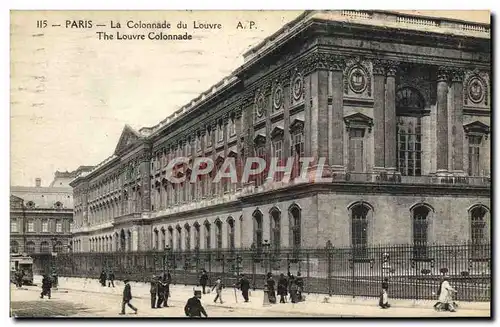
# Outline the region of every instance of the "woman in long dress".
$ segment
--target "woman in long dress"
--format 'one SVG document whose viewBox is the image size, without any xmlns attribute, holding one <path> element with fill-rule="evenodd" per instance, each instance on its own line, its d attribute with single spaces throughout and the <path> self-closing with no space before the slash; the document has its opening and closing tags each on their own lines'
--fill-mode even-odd
<svg viewBox="0 0 500 327">
<path fill-rule="evenodd" d="M 440 289 L 438 303 L 436 303 L 434 307 L 439 310 L 441 309 L 448 310 L 452 312 L 456 311 L 453 301 L 453 294 L 457 292 L 450 284 L 449 284 L 447 276 L 446 278 L 445 276 L 441 284 Z"/>
</svg>

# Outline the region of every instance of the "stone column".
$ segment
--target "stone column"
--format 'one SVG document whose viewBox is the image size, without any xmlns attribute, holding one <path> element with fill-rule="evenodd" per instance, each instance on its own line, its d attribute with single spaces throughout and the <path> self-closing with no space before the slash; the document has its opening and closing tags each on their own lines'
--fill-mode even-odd
<svg viewBox="0 0 500 327">
<path fill-rule="evenodd" d="M 242 172 L 243 170 L 243 163 L 242 161 L 243 155 L 240 150 L 242 147 L 242 135 L 244 135 L 244 130 L 242 122 L 242 111 L 241 107 L 236 110 L 234 118 L 235 120 L 235 124 L 237 143 L 237 154 L 236 161 L 235 163 L 237 172 Z M 242 189 L 241 180 L 241 173 L 238 177 L 236 188 L 238 190 Z"/>
<path fill-rule="evenodd" d="M 139 164 L 140 164 L 141 183 L 142 201 L 142 211 L 147 211 L 147 212 L 151 211 L 151 186 L 150 171 L 150 167 L 151 149 L 147 148 L 143 150 L 143 154 L 141 155 Z"/>
<path fill-rule="evenodd" d="M 396 160 L 397 142 L 397 122 L 395 102 L 396 84 L 395 86 L 395 81 L 397 69 L 397 63 L 391 62 L 387 64 L 386 79 L 385 117 L 385 166 L 387 170 L 395 171 L 397 166 Z"/>
<path fill-rule="evenodd" d="M 374 106 L 373 110 L 374 122 L 374 169 L 379 170 L 385 168 L 385 77 L 386 71 L 384 65 L 379 62 L 374 62 L 373 65 L 374 95 Z"/>
<path fill-rule="evenodd" d="M 320 157 L 323 157 L 327 159 L 326 164 L 329 160 L 328 153 L 328 131 L 329 127 L 328 114 L 328 72 L 325 66 L 315 71 L 311 72 L 310 76 L 311 90 L 311 105 L 310 109 L 311 125 L 310 133 L 311 155 L 314 159 L 314 162 L 317 164 Z"/>
<path fill-rule="evenodd" d="M 436 125 L 436 145 L 437 149 L 436 154 L 436 164 L 437 172 L 448 172 L 448 93 L 448 73 L 445 69 L 440 67 L 438 70 L 437 84 Z"/>
<path fill-rule="evenodd" d="M 332 86 L 332 120 L 330 121 L 331 127 L 331 145 L 332 161 L 330 162 L 333 171 L 344 171 L 344 157 L 343 148 L 344 128 L 344 123 L 343 118 L 344 114 L 343 107 L 343 73 L 344 63 L 343 59 L 339 58 L 332 66 L 332 76 L 331 80 Z"/>
<path fill-rule="evenodd" d="M 207 132 L 205 126 L 201 129 L 200 133 L 201 147 L 201 157 L 205 157 L 206 144 L 205 143 L 205 136 Z M 206 197 L 205 188 L 205 183 L 207 183 L 208 176 L 209 175 L 205 174 L 200 176 L 199 185 L 197 186 L 201 187 L 201 199 L 203 199 Z"/>
<path fill-rule="evenodd" d="M 463 80 L 464 72 L 460 69 L 455 69 L 452 73 L 451 85 L 453 98 L 451 106 L 452 108 L 452 136 L 452 164 L 451 169 L 455 172 L 460 174 L 464 172 L 464 160 L 463 156 L 464 144 L 463 115 Z"/>
</svg>

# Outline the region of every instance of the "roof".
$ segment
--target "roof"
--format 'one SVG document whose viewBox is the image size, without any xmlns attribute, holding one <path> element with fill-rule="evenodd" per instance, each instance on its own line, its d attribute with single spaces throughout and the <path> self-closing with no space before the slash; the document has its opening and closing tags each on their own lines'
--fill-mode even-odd
<svg viewBox="0 0 500 327">
<path fill-rule="evenodd" d="M 11 195 L 20 198 L 24 200 L 24 205 L 29 208 L 32 202 L 34 205 L 34 209 L 55 209 L 58 202 L 62 204 L 61 209 L 73 210 L 73 195 L 72 188 L 68 187 L 63 188 L 55 187 L 35 187 L 13 186 L 11 189 Z"/>
</svg>

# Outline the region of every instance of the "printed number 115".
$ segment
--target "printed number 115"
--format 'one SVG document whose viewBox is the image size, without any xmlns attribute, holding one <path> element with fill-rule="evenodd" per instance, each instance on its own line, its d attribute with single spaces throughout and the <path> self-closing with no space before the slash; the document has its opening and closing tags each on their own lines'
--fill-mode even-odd
<svg viewBox="0 0 500 327">
<path fill-rule="evenodd" d="M 37 23 L 37 28 L 46 28 L 48 23 L 47 24 L 47 20 L 38 20 Z"/>
</svg>

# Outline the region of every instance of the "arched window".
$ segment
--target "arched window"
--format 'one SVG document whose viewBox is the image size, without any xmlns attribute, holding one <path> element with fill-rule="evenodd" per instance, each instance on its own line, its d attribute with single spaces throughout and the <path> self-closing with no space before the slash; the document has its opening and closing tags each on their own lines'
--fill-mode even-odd
<svg viewBox="0 0 500 327">
<path fill-rule="evenodd" d="M 231 217 L 229 217 L 227 221 L 228 229 L 228 248 L 232 250 L 235 248 L 235 222 L 233 218 Z"/>
<path fill-rule="evenodd" d="M 61 241 L 57 241 L 54 247 L 55 252 L 60 253 L 64 252 L 64 248 L 62 243 Z"/>
<path fill-rule="evenodd" d="M 154 231 L 153 240 L 153 249 L 155 250 L 159 250 L 159 233 L 157 229 L 155 227 Z"/>
<path fill-rule="evenodd" d="M 35 243 L 31 241 L 26 243 L 26 251 L 28 254 L 33 253 L 35 253 Z"/>
<path fill-rule="evenodd" d="M 271 244 L 273 251 L 278 252 L 281 246 L 281 213 L 279 209 L 275 207 L 273 207 L 270 211 L 270 218 L 271 240 Z"/>
<path fill-rule="evenodd" d="M 125 251 L 126 249 L 126 238 L 125 231 L 122 229 L 120 233 L 120 249 L 121 251 Z"/>
<path fill-rule="evenodd" d="M 350 207 L 351 215 L 351 244 L 353 248 L 353 257 L 358 258 L 364 258 L 367 256 L 368 236 L 368 215 L 371 209 L 366 203 L 361 202 L 354 205 Z"/>
<path fill-rule="evenodd" d="M 176 227 L 177 232 L 176 237 L 177 242 L 176 243 L 176 249 L 177 251 L 181 251 L 182 249 L 182 229 L 178 224 Z"/>
<path fill-rule="evenodd" d="M 488 250 L 488 245 L 489 239 L 487 231 L 487 216 L 488 212 L 487 208 L 481 205 L 477 205 L 470 209 L 470 237 L 472 245 L 471 250 L 471 257 L 476 258 L 485 258 L 489 257 Z"/>
<path fill-rule="evenodd" d="M 423 259 L 427 257 L 428 230 L 429 222 L 429 215 L 431 210 L 428 206 L 424 205 L 419 205 L 414 207 L 412 216 L 413 220 L 413 252 L 414 258 L 419 259 Z"/>
<path fill-rule="evenodd" d="M 42 243 L 41 241 L 40 248 L 40 252 L 43 253 L 50 253 L 50 247 L 48 242 L 44 241 Z"/>
<path fill-rule="evenodd" d="M 205 230 L 205 249 L 210 249 L 211 247 L 211 226 L 209 222 L 207 221 L 206 220 L 204 224 Z"/>
<path fill-rule="evenodd" d="M 200 224 L 199 226 L 198 222 L 195 222 L 193 226 L 194 226 L 194 233 L 195 249 L 200 249 Z"/>
<path fill-rule="evenodd" d="M 422 153 L 422 136 L 421 119 L 425 105 L 425 100 L 417 89 L 409 87 L 405 87 L 397 91 L 396 96 L 396 110 L 398 118 L 397 131 L 397 142 L 398 146 L 397 157 L 397 161 L 398 169 L 402 175 L 409 176 L 420 176 L 422 173 L 421 169 Z"/>
<path fill-rule="evenodd" d="M 301 209 L 295 204 L 293 204 L 289 209 L 289 218 L 291 241 L 292 249 L 297 250 L 301 248 Z"/>
<path fill-rule="evenodd" d="M 127 239 L 128 243 L 127 247 L 127 251 L 132 251 L 132 234 L 130 230 L 128 230 L 127 235 Z"/>
<path fill-rule="evenodd" d="M 222 240 L 222 221 L 219 220 L 221 219 L 217 219 L 215 222 L 216 228 L 216 249 L 218 250 L 222 249 L 223 245 Z"/>
<path fill-rule="evenodd" d="M 161 248 L 163 251 L 166 247 L 166 232 L 163 226 L 161 229 Z"/>
<path fill-rule="evenodd" d="M 257 250 L 262 250 L 263 240 L 263 216 L 260 210 L 256 210 L 253 214 L 253 227 L 254 225 L 253 241 Z"/>
<path fill-rule="evenodd" d="M 19 251 L 19 244 L 18 242 L 13 240 L 13 241 L 10 242 L 10 252 L 13 253 L 18 253 Z"/>
<path fill-rule="evenodd" d="M 189 224 L 186 223 L 184 227 L 185 231 L 185 250 L 189 251 L 191 248 L 191 229 L 189 225 Z"/>
<path fill-rule="evenodd" d="M 168 228 L 169 240 L 168 239 L 169 243 L 169 247 L 172 251 L 173 249 L 173 229 L 170 225 Z"/>
</svg>

